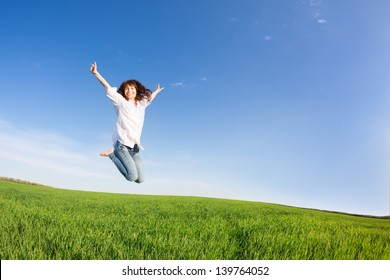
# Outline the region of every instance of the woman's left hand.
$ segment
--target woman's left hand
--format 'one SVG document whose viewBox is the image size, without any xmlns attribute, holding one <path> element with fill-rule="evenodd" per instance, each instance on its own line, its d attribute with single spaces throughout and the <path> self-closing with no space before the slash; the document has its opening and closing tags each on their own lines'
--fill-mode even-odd
<svg viewBox="0 0 390 280">
<path fill-rule="evenodd" d="M 163 87 L 161 87 L 159 83 L 156 87 L 156 91 L 155 89 L 156 94 L 160 92 L 165 88 Z"/>
<path fill-rule="evenodd" d="M 153 100 L 159 92 L 161 92 L 164 88 L 165 87 L 161 87 L 159 83 L 156 87 L 155 91 L 151 94 L 148 97 L 148 101 L 150 102 L 154 101 Z"/>
</svg>

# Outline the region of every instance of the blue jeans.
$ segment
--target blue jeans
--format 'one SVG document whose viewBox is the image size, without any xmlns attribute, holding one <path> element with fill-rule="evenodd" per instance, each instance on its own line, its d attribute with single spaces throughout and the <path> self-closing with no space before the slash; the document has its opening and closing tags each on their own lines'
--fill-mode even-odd
<svg viewBox="0 0 390 280">
<path fill-rule="evenodd" d="M 142 183 L 144 180 L 144 171 L 142 161 L 139 154 L 139 148 L 137 144 L 132 148 L 128 147 L 117 141 L 114 147 L 115 148 L 114 152 L 109 155 L 109 157 L 114 163 L 122 175 L 129 181 L 133 181 L 137 183 Z"/>
</svg>

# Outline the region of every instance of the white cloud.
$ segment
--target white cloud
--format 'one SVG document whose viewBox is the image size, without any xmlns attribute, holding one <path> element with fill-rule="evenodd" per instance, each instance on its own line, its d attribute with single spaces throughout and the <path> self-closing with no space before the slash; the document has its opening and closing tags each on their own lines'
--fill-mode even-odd
<svg viewBox="0 0 390 280">
<path fill-rule="evenodd" d="M 327 22 L 327 20 L 323 19 L 319 19 L 318 22 L 320 24 L 326 24 Z"/>
<path fill-rule="evenodd" d="M 98 157 L 92 156 L 83 144 L 70 138 L 57 133 L 29 128 L 17 127 L 10 123 L 0 119 L 0 148 L 2 152 L 0 154 L 0 169 L 2 172 L 10 172 L 17 174 L 19 170 L 35 170 L 35 176 L 45 178 L 55 173 L 58 177 L 62 177 L 68 179 L 72 176 L 88 178 L 103 178 L 107 176 L 99 170 L 95 170 L 93 161 Z M 27 173 L 20 171 L 20 175 L 17 175 L 21 179 L 25 179 L 24 177 Z M 15 164 L 20 167 L 16 169 L 12 168 Z M 0 174 L 4 176 L 8 176 L 8 174 Z"/>
<path fill-rule="evenodd" d="M 171 84 L 171 87 L 176 87 L 174 88 L 181 87 L 187 87 L 190 85 L 188 84 L 184 81 L 180 82 L 176 82 Z"/>
<path fill-rule="evenodd" d="M 322 0 L 310 0 L 309 2 L 310 6 L 319 6 L 321 4 Z"/>
<path fill-rule="evenodd" d="M 4 126 L 2 126 L 2 131 L 0 131 L 0 144 L 4 151 L 11 150 L 26 153 L 30 156 L 34 154 L 41 157 L 62 158 L 81 160 L 84 156 L 78 153 L 73 152 L 70 150 L 67 151 L 65 147 L 70 147 L 76 144 L 75 140 L 50 132 L 45 132 L 36 130 L 11 127 L 13 126 L 8 123 Z"/>
<path fill-rule="evenodd" d="M 171 87 L 176 88 L 187 88 L 191 87 L 196 86 L 196 82 L 195 84 L 188 83 L 185 81 L 178 81 L 180 82 L 175 82 L 170 84 Z M 207 81 L 209 79 L 206 77 L 200 77 L 199 80 L 203 82 Z"/>
<path fill-rule="evenodd" d="M 310 13 L 312 13 L 314 19 L 320 24 L 326 24 L 327 22 L 327 20 L 323 18 L 321 10 L 322 10 L 321 8 L 322 0 L 309 0 L 309 2 L 308 2 L 311 8 L 310 9 Z M 307 3 L 303 2 L 301 3 L 305 4 Z"/>
<path fill-rule="evenodd" d="M 174 87 L 181 87 L 185 85 L 184 82 L 174 82 L 176 83 L 172 83 L 171 86 Z"/>
<path fill-rule="evenodd" d="M 272 40 L 272 36 L 268 35 L 266 35 L 265 37 L 264 35 L 264 40 L 268 41 Z"/>
</svg>

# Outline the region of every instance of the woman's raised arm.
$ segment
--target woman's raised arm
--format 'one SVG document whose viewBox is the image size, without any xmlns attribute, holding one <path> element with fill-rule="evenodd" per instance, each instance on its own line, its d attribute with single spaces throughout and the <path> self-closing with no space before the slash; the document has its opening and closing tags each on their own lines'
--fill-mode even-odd
<svg viewBox="0 0 390 280">
<path fill-rule="evenodd" d="M 110 88 L 111 87 L 107 81 L 101 76 L 97 69 L 97 65 L 95 61 L 90 67 L 90 71 L 99 81 L 105 88 L 106 90 Z"/>
<path fill-rule="evenodd" d="M 159 92 L 161 92 L 164 88 L 165 87 L 161 87 L 159 83 L 156 87 L 155 91 L 150 95 L 148 97 L 148 101 L 150 102 L 154 101 L 153 100 Z"/>
</svg>

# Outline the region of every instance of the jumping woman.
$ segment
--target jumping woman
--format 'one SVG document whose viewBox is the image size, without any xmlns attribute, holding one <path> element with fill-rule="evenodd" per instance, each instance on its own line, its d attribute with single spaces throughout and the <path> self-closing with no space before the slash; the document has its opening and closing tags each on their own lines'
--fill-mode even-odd
<svg viewBox="0 0 390 280">
<path fill-rule="evenodd" d="M 105 87 L 107 97 L 112 101 L 117 115 L 116 126 L 113 135 L 114 148 L 99 154 L 102 156 L 106 156 L 110 158 L 124 177 L 129 181 L 140 183 L 144 181 L 144 171 L 142 161 L 139 154 L 140 149 L 143 149 L 140 142 L 144 120 L 145 110 L 147 106 L 151 104 L 156 95 L 164 89 L 158 84 L 154 92 L 146 88 L 138 80 L 128 80 L 123 82 L 118 89 L 115 87 L 111 87 L 109 83 L 102 77 L 98 71 L 96 62 L 90 65 L 90 71 L 99 81 Z"/>
</svg>

